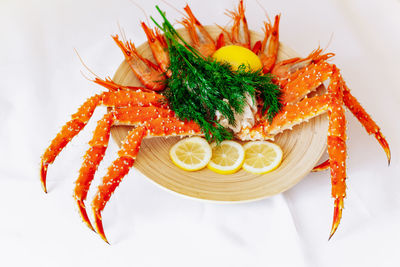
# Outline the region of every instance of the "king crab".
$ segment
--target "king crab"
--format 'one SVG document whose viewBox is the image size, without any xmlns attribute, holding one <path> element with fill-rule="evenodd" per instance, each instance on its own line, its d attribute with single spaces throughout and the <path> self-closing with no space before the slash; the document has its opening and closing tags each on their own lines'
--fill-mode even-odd
<svg viewBox="0 0 400 267">
<path fill-rule="evenodd" d="M 334 199 L 334 214 L 330 238 L 334 234 L 341 220 L 344 199 L 346 195 L 346 139 L 344 105 L 350 110 L 365 128 L 368 133 L 374 136 L 384 150 L 390 163 L 390 151 L 389 146 L 377 125 L 350 92 L 337 67 L 327 61 L 334 55 L 331 53 L 323 54 L 321 49 L 314 50 L 307 58 L 294 58 L 276 63 L 279 46 L 279 27 L 280 15 L 275 16 L 274 23 L 269 21 L 265 22 L 265 37 L 252 47 L 244 9 L 243 0 L 240 0 L 238 10 L 228 12 L 233 19 L 233 25 L 230 30 L 222 29 L 221 33 L 215 41 L 200 22 L 196 19 L 188 5 L 184 9 L 187 14 L 182 23 L 188 31 L 192 45 L 206 57 L 211 55 L 219 48 L 228 43 L 240 45 L 253 50 L 261 59 L 264 74 L 271 72 L 282 91 L 282 108 L 270 124 L 258 111 L 255 115 L 254 125 L 243 127 L 234 136 L 240 140 L 268 140 L 285 130 L 290 129 L 295 125 L 327 112 L 329 117 L 329 124 L 327 142 L 329 159 L 314 170 L 331 169 L 332 195 Z M 92 202 L 95 228 L 104 241 L 108 242 L 103 227 L 101 214 L 112 194 L 133 165 L 143 139 L 156 136 L 180 136 L 203 135 L 201 129 L 194 121 L 181 121 L 170 108 L 165 98 L 160 92 L 165 89 L 165 81 L 170 76 L 168 51 L 166 41 L 159 31 L 150 29 L 146 24 L 142 23 L 156 64 L 140 55 L 132 42 L 119 40 L 117 35 L 112 37 L 122 51 L 133 72 L 144 87 L 133 87 L 116 84 L 109 78 L 103 79 L 95 78 L 94 82 L 109 90 L 89 98 L 63 127 L 42 156 L 40 176 L 44 191 L 47 192 L 46 179 L 48 167 L 63 149 L 85 126 L 98 106 L 107 106 L 109 110 L 98 123 L 80 169 L 74 192 L 74 196 L 81 215 L 88 227 L 94 230 L 87 213 L 85 203 L 90 186 L 98 166 L 102 160 L 108 145 L 111 127 L 116 124 L 122 124 L 134 126 L 125 139 L 116 159 L 109 168 Z M 325 94 L 306 97 L 328 79 L 329 85 Z"/>
</svg>

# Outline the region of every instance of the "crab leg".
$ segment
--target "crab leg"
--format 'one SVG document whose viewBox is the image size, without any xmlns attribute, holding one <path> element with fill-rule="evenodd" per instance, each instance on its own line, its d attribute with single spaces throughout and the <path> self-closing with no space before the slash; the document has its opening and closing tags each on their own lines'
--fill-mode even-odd
<svg viewBox="0 0 400 267">
<path fill-rule="evenodd" d="M 301 101 L 295 104 L 289 104 L 283 107 L 279 113 L 275 116 L 271 124 L 265 128 L 265 132 L 271 135 L 275 135 L 287 129 L 290 129 L 294 126 L 319 115 L 326 112 L 328 109 L 329 102 L 329 98 L 325 93 L 324 95 L 312 97 L 313 98 L 305 98 Z"/>
<path fill-rule="evenodd" d="M 92 204 L 95 217 L 95 223 L 96 229 L 104 241 L 108 243 L 104 231 L 102 223 L 101 212 L 104 208 L 109 199 L 110 199 L 111 195 L 127 173 L 132 166 L 136 158 L 142 140 L 144 136 L 146 131 L 146 127 L 139 127 L 132 130 L 127 137 L 121 149 L 118 153 L 118 157 L 112 164 L 109 168 L 106 176 L 104 177 L 103 182 L 98 188 L 98 191 L 94 199 Z"/>
<path fill-rule="evenodd" d="M 343 91 L 344 97 L 343 95 L 344 102 L 346 106 L 353 114 L 365 128 L 368 134 L 372 135 L 373 134 L 384 150 L 386 154 L 388 160 L 388 164 L 390 164 L 391 156 L 389 145 L 385 138 L 381 132 L 379 126 L 374 122 L 369 114 L 365 110 L 353 95 L 351 94 L 349 89 L 346 84 L 342 80 L 343 86 Z"/>
<path fill-rule="evenodd" d="M 187 15 L 182 21 L 182 23 L 187 30 L 192 41 L 193 46 L 205 57 L 211 56 L 216 50 L 216 44 L 212 37 L 194 15 L 189 6 L 190 5 L 185 5 L 184 9 Z"/>
<path fill-rule="evenodd" d="M 126 107 L 116 108 L 113 112 L 116 118 L 116 124 L 120 125 L 123 124 L 131 126 L 133 125 L 135 126 L 160 117 L 165 118 L 174 117 L 175 113 L 170 109 L 151 106 L 146 107 L 135 106 L 131 107 Z"/>
<path fill-rule="evenodd" d="M 390 164 L 391 154 L 390 150 L 389 145 L 385 138 L 381 132 L 379 126 L 375 123 L 371 117 L 365 110 L 354 96 L 351 94 L 349 89 L 345 83 L 343 79 L 341 79 L 343 95 L 343 101 L 346 106 L 353 114 L 365 128 L 368 134 L 374 135 L 376 139 L 384 150 L 386 154 L 388 160 L 388 164 Z M 313 171 L 320 171 L 329 168 L 329 160 L 328 160 L 313 168 Z"/>
<path fill-rule="evenodd" d="M 289 104 L 283 107 L 279 113 L 273 119 L 271 124 L 266 120 L 250 129 L 244 129 L 236 135 L 242 140 L 260 140 L 273 139 L 274 136 L 288 129 L 290 129 L 294 126 L 328 111 L 329 98 L 326 94 L 318 96 L 315 96 L 311 98 L 306 98 L 295 104 Z"/>
<path fill-rule="evenodd" d="M 332 192 L 332 196 L 334 199 L 334 213 L 332 226 L 329 238 L 330 239 L 338 228 L 342 215 L 343 205 L 346 194 L 346 146 L 345 139 L 346 141 L 346 122 L 344 108 L 342 85 L 339 72 L 335 66 L 333 66 L 333 73 L 330 84 L 328 87 L 329 103 L 329 112 L 328 110 L 329 120 L 328 135 L 327 142 L 329 158 L 329 163 L 331 172 Z"/>
<path fill-rule="evenodd" d="M 156 91 L 160 91 L 165 89 L 165 82 L 166 78 L 163 74 L 160 68 L 155 64 L 139 55 L 133 43 L 129 41 L 124 42 L 120 41 L 118 35 L 111 36 L 122 51 L 125 57 L 126 62 L 128 63 L 135 75 L 140 81 L 143 85 L 152 90 Z"/>
<path fill-rule="evenodd" d="M 331 77 L 332 73 L 332 67 L 328 62 L 322 61 L 317 63 L 313 63 L 302 69 L 298 71 L 301 73 L 294 73 L 295 77 L 291 79 L 289 78 L 286 84 L 282 89 L 283 94 L 282 97 L 282 103 L 294 103 L 316 89 L 326 80 Z"/>
<path fill-rule="evenodd" d="M 101 95 L 95 95 L 87 100 L 78 110 L 76 113 L 71 116 L 71 120 L 64 125 L 61 130 L 53 140 L 42 156 L 40 173 L 41 183 L 44 191 L 47 193 L 46 182 L 46 178 L 47 174 L 48 166 L 53 163 L 55 159 L 62 150 L 86 125 L 101 100 Z"/>
<path fill-rule="evenodd" d="M 46 181 L 48 166 L 53 163 L 55 159 L 62 150 L 87 124 L 97 106 L 102 105 L 112 107 L 125 107 L 133 105 L 142 106 L 147 106 L 151 105 L 158 106 L 166 106 L 162 103 L 164 97 L 153 92 L 143 92 L 139 90 L 135 91 L 119 90 L 120 91 L 104 92 L 101 94 L 96 95 L 90 98 L 80 107 L 76 113 L 71 116 L 71 120 L 64 125 L 61 130 L 53 140 L 42 156 L 40 175 L 41 183 L 44 191 L 47 192 Z"/>
<path fill-rule="evenodd" d="M 381 132 L 379 126 L 374 122 L 370 116 L 364 109 L 354 96 L 351 94 L 349 89 L 342 79 L 343 89 L 343 99 L 346 106 L 360 122 L 366 130 L 369 135 L 373 134 L 384 150 L 387 156 L 388 164 L 390 164 L 391 154 L 390 150 L 389 145 L 385 138 Z M 329 166 L 329 160 L 328 160 L 313 168 L 313 171 L 319 171 L 326 170 Z"/>
<path fill-rule="evenodd" d="M 250 33 L 248 27 L 247 21 L 245 15 L 245 10 L 243 2 L 243 0 L 240 0 L 238 7 L 238 9 L 233 11 L 227 11 L 227 15 L 231 17 L 233 20 L 233 25 L 231 29 L 231 33 L 229 34 L 228 35 L 230 39 L 230 40 L 233 44 L 242 46 L 251 49 L 251 44 Z"/>
<path fill-rule="evenodd" d="M 279 63 L 275 66 L 272 72 L 278 80 L 278 84 L 282 87 L 283 94 L 282 101 L 284 103 L 294 103 L 315 89 L 319 86 L 332 75 L 332 66 L 325 61 L 335 55 L 331 53 L 323 54 L 321 49 L 314 50 L 306 59 L 295 58 Z M 388 163 L 390 164 L 391 155 L 389 146 L 379 127 L 351 93 L 349 89 L 341 78 L 343 86 L 343 99 L 346 106 L 360 122 L 369 134 L 373 134 L 384 150 L 388 159 Z M 326 169 L 327 163 L 323 166 L 317 166 Z"/>
<path fill-rule="evenodd" d="M 142 139 L 148 136 L 161 136 L 182 135 L 201 134 L 200 129 L 198 125 L 193 122 L 182 122 L 175 118 L 159 118 L 148 122 L 130 131 L 123 144 L 121 149 L 118 153 L 118 157 L 109 168 L 108 172 L 104 178 L 102 183 L 99 187 L 95 197 L 92 203 L 92 206 L 95 217 L 95 225 L 97 231 L 104 241 L 108 243 L 103 226 L 101 213 L 105 207 L 111 196 L 124 177 L 132 166 L 135 160 L 141 144 Z"/>
<path fill-rule="evenodd" d="M 103 119 L 99 121 L 94 133 L 92 140 L 89 143 L 90 147 L 84 157 L 84 161 L 79 172 L 79 176 L 76 182 L 74 194 L 83 221 L 87 224 L 90 229 L 94 230 L 89 220 L 84 202 L 86 199 L 89 188 L 99 165 L 103 158 L 108 144 L 111 128 L 114 124 L 126 124 L 138 126 L 150 120 L 156 119 L 161 117 L 166 118 L 174 116 L 174 112 L 168 109 L 153 106 L 143 107 L 134 106 L 130 107 L 115 108 L 111 112 L 104 115 Z"/>
<path fill-rule="evenodd" d="M 84 202 L 86 199 L 89 188 L 99 165 L 103 158 L 108 145 L 111 127 L 114 122 L 114 113 L 106 113 L 102 120 L 99 121 L 96 128 L 92 139 L 89 143 L 90 147 L 86 153 L 84 157 L 84 161 L 81 167 L 79 172 L 79 176 L 75 184 L 74 197 L 77 203 L 82 219 L 86 223 L 88 227 L 94 231 L 87 214 Z"/>
</svg>

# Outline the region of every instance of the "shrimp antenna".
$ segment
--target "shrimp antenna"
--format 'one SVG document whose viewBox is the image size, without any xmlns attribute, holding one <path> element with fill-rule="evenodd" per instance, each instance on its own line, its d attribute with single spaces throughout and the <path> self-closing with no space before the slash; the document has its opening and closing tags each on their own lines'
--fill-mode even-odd
<svg viewBox="0 0 400 267">
<path fill-rule="evenodd" d="M 264 12 L 266 17 L 267 17 L 268 22 L 271 24 L 272 24 L 272 23 L 269 16 L 267 11 L 265 7 L 261 4 L 259 0 L 255 0 L 257 3 L 261 8 Z"/>
<path fill-rule="evenodd" d="M 150 22 L 149 17 L 144 8 L 142 7 L 136 2 L 132 0 L 130 0 L 131 3 L 141 10 L 144 15 L 146 19 L 147 25 L 150 25 Z"/>
<path fill-rule="evenodd" d="M 186 17 L 186 14 L 185 14 L 170 3 L 169 2 L 165 0 L 160 0 L 170 7 L 176 11 L 184 17 Z M 179 21 L 176 22 L 179 23 Z"/>
<path fill-rule="evenodd" d="M 170 7 L 179 13 L 183 16 L 187 16 L 185 14 L 174 6 L 172 4 L 165 0 L 162 0 L 162 2 L 163 2 Z"/>
<path fill-rule="evenodd" d="M 326 46 L 323 50 L 324 51 L 326 51 L 333 40 L 334 32 L 332 32 L 328 42 Z"/>
<path fill-rule="evenodd" d="M 81 70 L 80 72 L 83 77 L 87 80 L 92 82 L 93 80 L 90 78 Z"/>
<path fill-rule="evenodd" d="M 77 50 L 77 49 L 74 48 L 74 50 L 83 66 L 85 67 L 87 71 L 88 71 L 97 78 L 100 78 L 97 74 L 93 73 L 95 72 L 91 70 L 84 62 L 82 58 L 79 54 Z M 85 74 L 84 74 L 82 70 L 80 71 L 84 78 L 90 81 L 92 81 L 92 79 L 91 79 Z"/>
<path fill-rule="evenodd" d="M 123 42 L 127 42 L 127 40 L 126 35 L 124 30 L 121 26 L 119 22 L 120 21 L 117 21 L 117 25 L 120 33 L 121 34 L 121 38 Z"/>
</svg>

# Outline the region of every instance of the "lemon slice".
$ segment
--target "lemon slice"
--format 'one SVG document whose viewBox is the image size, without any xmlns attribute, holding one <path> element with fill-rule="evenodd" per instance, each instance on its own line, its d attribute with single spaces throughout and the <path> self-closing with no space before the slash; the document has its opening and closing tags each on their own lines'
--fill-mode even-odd
<svg viewBox="0 0 400 267">
<path fill-rule="evenodd" d="M 178 167 L 186 171 L 195 171 L 199 170 L 203 168 L 208 164 L 210 160 L 212 155 L 212 151 L 210 146 L 206 140 L 200 137 L 191 137 L 182 140 L 176 143 L 170 150 L 170 156 L 173 163 Z"/>
<path fill-rule="evenodd" d="M 251 173 L 256 174 L 264 174 L 272 171 L 277 168 L 280 164 L 282 160 L 283 154 L 281 148 L 277 145 L 273 143 L 265 141 L 254 141 L 248 143 L 244 145 L 245 155 L 245 159 L 243 165 L 243 169 Z"/>
<path fill-rule="evenodd" d="M 245 154 L 242 145 L 234 141 L 222 141 L 218 146 L 215 142 L 211 144 L 212 152 L 212 156 L 210 161 L 207 166 L 211 170 L 220 174 L 231 174 L 237 172 L 241 167 L 243 163 Z"/>
</svg>

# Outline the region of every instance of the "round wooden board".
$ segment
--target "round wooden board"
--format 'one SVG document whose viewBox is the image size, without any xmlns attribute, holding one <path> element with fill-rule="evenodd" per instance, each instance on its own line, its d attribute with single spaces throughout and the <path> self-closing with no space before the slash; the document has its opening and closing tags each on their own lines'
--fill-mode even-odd
<svg viewBox="0 0 400 267">
<path fill-rule="evenodd" d="M 271 196 L 285 191 L 292 187 L 310 172 L 326 149 L 328 122 L 327 115 L 323 115 L 294 127 L 292 131 L 286 131 L 276 136 L 275 142 L 280 145 L 284 153 L 282 164 L 273 172 L 262 175 L 254 175 L 241 170 L 235 174 L 223 175 L 212 172 L 206 168 L 195 172 L 187 172 L 180 169 L 173 164 L 169 157 L 170 147 L 178 141 L 180 137 L 156 138 L 150 138 L 143 140 L 140 151 L 134 165 L 135 169 L 163 187 L 184 195 L 200 199 L 222 201 L 246 201 L 259 199 Z M 124 61 L 119 67 L 115 74 L 113 79 L 116 83 L 133 86 L 141 85 L 130 69 L 129 65 Z M 132 127 L 124 126 L 116 126 L 111 129 L 113 138 L 121 147 L 121 142 Z M 295 52 L 281 43 L 277 61 L 298 56 Z M 147 42 L 136 48 L 146 58 L 153 59 L 150 49 Z M 206 26 L 209 32 L 215 39 L 221 31 L 217 26 Z M 252 40 L 259 40 L 264 37 L 260 34 L 252 31 Z M 180 34 L 188 41 L 188 36 L 185 30 L 179 29 Z M 318 91 L 326 90 L 322 87 Z"/>
</svg>

